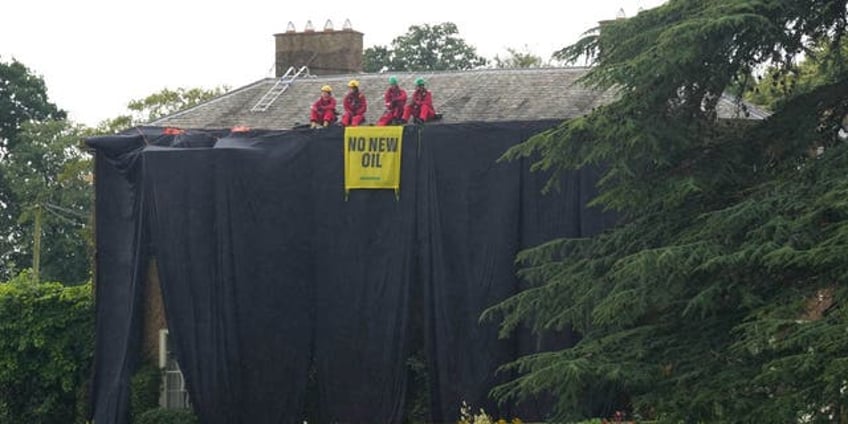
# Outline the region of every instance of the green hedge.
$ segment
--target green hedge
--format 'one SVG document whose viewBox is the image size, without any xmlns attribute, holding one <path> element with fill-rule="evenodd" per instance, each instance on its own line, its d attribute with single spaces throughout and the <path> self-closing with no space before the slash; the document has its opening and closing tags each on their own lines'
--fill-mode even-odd
<svg viewBox="0 0 848 424">
<path fill-rule="evenodd" d="M 162 370 L 158 367 L 151 364 L 145 364 L 136 371 L 131 380 L 130 395 L 130 411 L 132 419 L 136 419 L 149 410 L 158 408 L 162 381 Z"/>
<path fill-rule="evenodd" d="M 183 409 L 163 409 L 159 408 L 146 411 L 140 415 L 134 420 L 134 424 L 197 424 L 198 420 L 191 410 Z"/>
<path fill-rule="evenodd" d="M 81 421 L 79 414 L 85 412 L 84 404 L 86 392 L 83 388 L 89 373 L 93 351 L 94 329 L 93 296 L 91 284 L 67 287 L 59 283 L 32 283 L 29 274 L 24 273 L 7 283 L 0 284 L 0 423 L 13 423 L 67 424 Z"/>
</svg>

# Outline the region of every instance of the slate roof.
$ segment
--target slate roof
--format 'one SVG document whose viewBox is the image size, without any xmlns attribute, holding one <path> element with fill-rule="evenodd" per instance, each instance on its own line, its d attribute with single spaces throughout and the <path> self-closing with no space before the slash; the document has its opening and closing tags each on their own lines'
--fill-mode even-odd
<svg viewBox="0 0 848 424">
<path fill-rule="evenodd" d="M 612 101 L 612 93 L 585 88 L 575 82 L 590 69 L 583 67 L 565 68 L 497 69 L 419 73 L 390 73 L 398 78 L 399 84 L 410 96 L 414 88 L 414 80 L 420 76 L 425 78 L 432 93 L 435 109 L 443 115 L 442 123 L 507 121 L 562 120 L 589 113 L 593 108 Z M 251 109 L 276 82 L 276 78 L 266 78 L 229 92 L 192 108 L 152 121 L 151 125 L 198 129 L 225 128 L 241 125 L 256 129 L 287 129 L 299 124 L 308 123 L 310 106 L 319 96 L 321 86 L 327 84 L 333 87 L 339 112 L 343 112 L 341 101 L 347 90 L 346 83 L 352 79 L 360 80 L 360 88 L 368 100 L 366 123 L 375 123 L 384 110 L 382 97 L 387 85 L 386 81 L 390 74 L 355 74 L 300 77 L 265 111 L 252 112 Z M 726 118 L 764 119 L 767 114 L 748 105 L 743 112 L 731 98 L 723 98 L 719 105 L 719 116 Z"/>
</svg>

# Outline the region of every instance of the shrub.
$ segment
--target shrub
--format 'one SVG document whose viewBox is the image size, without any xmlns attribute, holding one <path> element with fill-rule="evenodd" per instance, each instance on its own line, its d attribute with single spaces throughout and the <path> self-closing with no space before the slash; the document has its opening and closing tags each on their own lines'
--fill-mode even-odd
<svg viewBox="0 0 848 424">
<path fill-rule="evenodd" d="M 33 283 L 28 273 L 23 273 L 10 282 L 0 285 L 0 376 L 0 422 L 19 423 L 65 424 L 75 422 L 80 398 L 84 397 L 83 383 L 88 376 L 93 352 L 94 322 L 92 289 L 90 284 L 66 287 L 59 283 Z"/>
<path fill-rule="evenodd" d="M 516 417 L 509 421 L 503 418 L 496 419 L 491 416 L 482 408 L 479 409 L 479 413 L 474 413 L 473 408 L 464 401 L 463 400 L 460 409 L 460 418 L 457 424 L 524 424 L 521 419 Z"/>
<path fill-rule="evenodd" d="M 198 420 L 191 410 L 185 409 L 170 409 L 159 408 L 149 410 L 139 415 L 137 419 L 135 419 L 134 424 L 197 424 Z"/>
<path fill-rule="evenodd" d="M 159 399 L 162 380 L 162 371 L 160 368 L 150 364 L 145 364 L 138 369 L 131 379 L 130 396 L 130 409 L 131 417 L 135 418 L 152 409 L 159 408 Z"/>
</svg>

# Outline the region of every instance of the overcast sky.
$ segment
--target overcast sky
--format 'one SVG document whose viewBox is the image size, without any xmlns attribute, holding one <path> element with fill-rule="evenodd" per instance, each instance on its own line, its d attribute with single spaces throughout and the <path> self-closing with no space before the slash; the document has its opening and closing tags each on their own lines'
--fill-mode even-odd
<svg viewBox="0 0 848 424">
<path fill-rule="evenodd" d="M 71 1 L 7 0 L 0 9 L 0 61 L 16 58 L 45 79 L 51 100 L 70 113 L 71 120 L 91 125 L 124 112 L 128 100 L 144 97 L 163 88 L 229 86 L 235 88 L 272 75 L 274 60 L 274 33 L 284 32 L 289 20 L 301 31 L 309 19 L 319 31 L 329 18 L 337 29 L 349 18 L 354 29 L 364 33 L 364 46 L 389 45 L 392 39 L 405 33 L 411 25 L 453 22 L 459 27 L 460 36 L 487 58 L 505 54 L 508 47 L 523 50 L 525 45 L 533 53 L 547 59 L 552 52 L 571 43 L 600 20 L 614 18 L 620 8 L 630 17 L 641 7 L 646 9 L 661 4 L 665 0 L 604 0 L 582 1 L 528 0 L 505 3 L 447 0 L 381 2 L 324 0 L 320 1 L 277 1 L 243 0 L 230 2 L 169 0 L 128 1 L 124 0 L 75 0 Z"/>
</svg>

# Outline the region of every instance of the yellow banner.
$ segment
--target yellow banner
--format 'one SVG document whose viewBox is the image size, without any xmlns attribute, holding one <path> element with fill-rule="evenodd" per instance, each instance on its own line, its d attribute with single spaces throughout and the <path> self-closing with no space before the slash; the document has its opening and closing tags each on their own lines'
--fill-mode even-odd
<svg viewBox="0 0 848 424">
<path fill-rule="evenodd" d="M 367 127 L 345 127 L 344 139 L 345 191 L 352 189 L 393 189 L 398 192 L 400 185 L 401 154 L 403 126 L 392 126 L 378 127 L 371 126 Z"/>
</svg>

